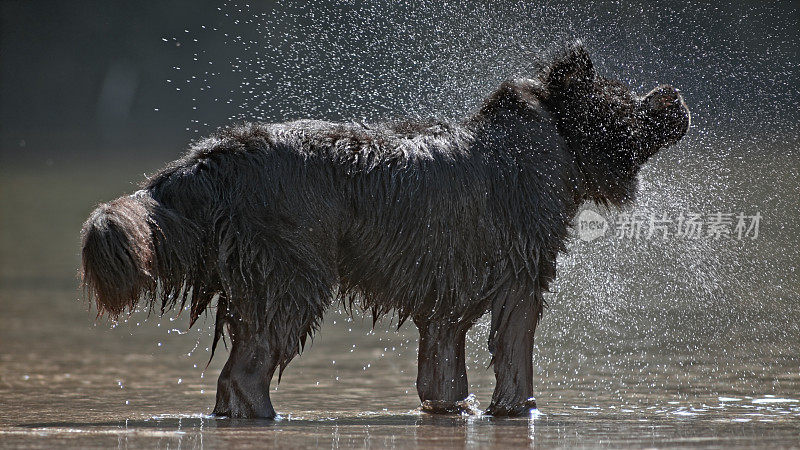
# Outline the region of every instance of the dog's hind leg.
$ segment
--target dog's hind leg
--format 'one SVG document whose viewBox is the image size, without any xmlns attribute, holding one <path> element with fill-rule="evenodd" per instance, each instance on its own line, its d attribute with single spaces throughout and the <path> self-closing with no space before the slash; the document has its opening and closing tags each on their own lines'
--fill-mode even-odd
<svg viewBox="0 0 800 450">
<path fill-rule="evenodd" d="M 470 324 L 456 323 L 445 321 L 426 321 L 414 319 L 420 334 L 419 343 L 417 389 L 422 405 L 423 411 L 437 413 L 459 412 L 465 409 L 463 400 L 468 396 L 468 385 L 465 362 L 465 336 Z"/>
<path fill-rule="evenodd" d="M 509 416 L 522 415 L 537 407 L 533 395 L 533 349 L 534 335 L 543 307 L 543 296 L 538 290 L 532 298 L 518 301 L 512 306 L 503 323 L 498 329 L 491 346 L 493 350 L 493 365 L 496 378 L 496 383 L 491 402 L 485 413 L 496 416 Z"/>
<path fill-rule="evenodd" d="M 213 414 L 235 418 L 274 418 L 276 414 L 269 397 L 270 381 L 277 370 L 283 371 L 290 361 L 301 352 L 306 340 L 315 331 L 319 324 L 325 309 L 330 303 L 330 292 L 326 289 L 321 289 L 317 295 L 310 294 L 311 290 L 298 288 L 303 282 L 295 280 L 294 286 L 297 290 L 296 295 L 279 297 L 268 305 L 268 318 L 256 323 L 238 319 L 238 315 L 234 313 L 227 321 L 232 346 L 229 357 L 219 377 L 216 404 Z M 303 302 L 298 299 L 312 299 Z"/>
<path fill-rule="evenodd" d="M 234 322 L 229 325 L 229 333 L 232 345 L 229 357 L 219 377 L 216 398 L 216 404 L 213 411 L 214 415 L 235 418 L 275 418 L 275 413 L 269 395 L 269 388 L 272 377 L 279 363 L 279 358 L 277 352 L 269 348 L 269 337 L 262 333 L 251 333 L 243 326 Z"/>
<path fill-rule="evenodd" d="M 237 418 L 273 418 L 276 414 L 269 396 L 270 381 L 277 370 L 281 374 L 293 358 L 301 352 L 307 340 L 318 329 L 325 311 L 332 301 L 335 270 L 305 240 L 290 241 L 271 236 L 247 240 L 259 234 L 248 227 L 226 229 L 224 221 L 220 226 L 218 271 L 224 295 L 219 298 L 226 300 L 217 307 L 218 331 L 221 323 L 226 324 L 232 343 L 229 358 L 220 374 L 214 414 Z M 244 239 L 244 244 L 235 239 Z"/>
<path fill-rule="evenodd" d="M 270 381 L 277 370 L 282 371 L 294 357 L 300 353 L 307 339 L 317 329 L 325 309 L 330 303 L 331 293 L 326 286 L 317 285 L 312 286 L 306 279 L 288 278 L 293 289 L 291 295 L 265 296 L 274 300 L 266 302 L 263 310 L 245 310 L 262 318 L 258 321 L 239 320 L 244 315 L 233 312 L 225 318 L 232 344 L 229 357 L 219 377 L 216 404 L 213 414 L 235 418 L 275 418 L 275 413 L 269 395 Z"/>
</svg>

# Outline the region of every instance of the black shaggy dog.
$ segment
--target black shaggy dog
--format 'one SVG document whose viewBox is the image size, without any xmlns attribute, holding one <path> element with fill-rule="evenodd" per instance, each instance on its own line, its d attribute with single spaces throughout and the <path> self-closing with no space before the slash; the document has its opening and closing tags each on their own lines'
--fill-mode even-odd
<svg viewBox="0 0 800 450">
<path fill-rule="evenodd" d="M 670 86 L 660 86 L 641 98 L 619 83 L 596 74 L 587 52 L 581 45 L 571 45 L 532 78 L 504 82 L 474 115 L 459 123 L 405 122 L 370 125 L 306 120 L 280 124 L 251 124 L 225 129 L 193 145 L 187 154 L 149 179 L 140 191 L 97 207 L 82 229 L 82 280 L 100 310 L 114 317 L 135 307 L 140 298 L 161 302 L 161 311 L 190 302 L 192 323 L 214 303 L 216 308 L 215 345 L 226 330 L 233 345 L 219 379 L 214 413 L 225 417 L 274 418 L 268 387 L 276 370 L 281 373 L 317 328 L 325 311 L 335 300 L 360 305 L 376 318 L 395 310 L 401 323 L 410 316 L 420 331 L 417 389 L 422 402 L 432 411 L 454 411 L 469 393 L 465 367 L 465 333 L 484 313 L 491 312 L 489 347 L 497 383 L 487 414 L 516 416 L 533 408 L 532 345 L 544 304 L 543 295 L 556 274 L 556 256 L 564 247 L 571 221 L 583 201 L 620 205 L 634 200 L 639 168 L 659 150 L 677 142 L 686 132 L 691 118 L 679 92 Z"/>
</svg>

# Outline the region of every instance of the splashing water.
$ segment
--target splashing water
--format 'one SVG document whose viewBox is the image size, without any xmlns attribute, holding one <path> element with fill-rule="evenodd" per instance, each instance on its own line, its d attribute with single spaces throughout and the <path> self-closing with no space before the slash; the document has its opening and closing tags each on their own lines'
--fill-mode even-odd
<svg viewBox="0 0 800 450">
<path fill-rule="evenodd" d="M 679 145 L 661 152 L 641 175 L 641 197 L 631 213 L 643 217 L 744 212 L 764 215 L 760 239 L 615 239 L 611 237 L 591 242 L 571 241 L 570 252 L 559 259 L 560 273 L 537 341 L 539 371 L 582 371 L 580 360 L 596 365 L 597 359 L 578 353 L 599 345 L 623 356 L 603 362 L 612 370 L 658 371 L 637 359 L 638 352 L 712 353 L 720 346 L 745 353 L 752 342 L 800 342 L 799 321 L 784 321 L 784 316 L 800 317 L 796 268 L 800 252 L 781 243 L 798 239 L 798 212 L 791 194 L 798 194 L 797 62 L 792 33 L 768 20 L 782 5 L 761 6 L 744 11 L 738 6 L 611 3 L 607 5 L 516 2 L 487 6 L 462 1 L 409 6 L 377 2 L 355 3 L 345 1 L 312 5 L 268 6 L 227 2 L 219 8 L 220 23 L 186 30 L 183 35 L 164 38 L 166 45 L 180 44 L 193 58 L 174 67 L 174 77 L 167 81 L 191 99 L 196 115 L 189 128 L 202 135 L 218 124 L 219 111 L 227 111 L 227 121 L 282 121 L 297 118 L 374 121 L 403 116 L 457 119 L 473 111 L 487 93 L 503 79 L 532 75 L 549 50 L 562 43 L 579 37 L 589 46 L 600 72 L 621 79 L 641 94 L 665 81 L 681 88 L 693 114 L 693 129 Z M 484 347 L 488 325 L 482 321 L 469 336 L 475 369 L 489 363 Z M 768 345 L 761 361 L 765 371 L 787 349 Z M 749 33 L 759 38 L 743 41 L 739 36 Z M 601 211 L 609 219 L 617 212 Z"/>
</svg>

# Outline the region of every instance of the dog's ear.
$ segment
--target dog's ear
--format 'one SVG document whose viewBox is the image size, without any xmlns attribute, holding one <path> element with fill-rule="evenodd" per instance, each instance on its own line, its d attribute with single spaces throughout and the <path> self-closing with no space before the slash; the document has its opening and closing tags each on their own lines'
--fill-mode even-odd
<svg viewBox="0 0 800 450">
<path fill-rule="evenodd" d="M 588 52 L 580 41 L 568 46 L 553 62 L 549 68 L 545 79 L 547 85 L 550 90 L 555 92 L 562 91 L 575 83 L 591 81 L 595 75 L 594 67 Z"/>
<path fill-rule="evenodd" d="M 518 116 L 521 114 L 533 112 L 540 113 L 538 103 L 538 98 L 535 93 L 538 87 L 533 80 L 525 79 L 506 80 L 499 86 L 497 90 L 488 97 L 481 108 L 480 113 L 483 117 L 494 119 L 511 116 Z"/>
</svg>

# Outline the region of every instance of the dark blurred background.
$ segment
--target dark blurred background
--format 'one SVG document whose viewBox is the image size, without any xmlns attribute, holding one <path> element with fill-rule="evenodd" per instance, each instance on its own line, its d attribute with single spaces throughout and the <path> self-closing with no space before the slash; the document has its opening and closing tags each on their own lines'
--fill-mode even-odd
<svg viewBox="0 0 800 450">
<path fill-rule="evenodd" d="M 63 163 L 91 159 L 173 159 L 189 139 L 235 120 L 283 120 L 306 116 L 334 119 L 379 119 L 391 116 L 413 115 L 455 117 L 466 114 L 494 84 L 510 76 L 530 74 L 544 51 L 576 37 L 586 41 L 602 71 L 620 78 L 642 91 L 660 82 L 671 82 L 683 90 L 694 111 L 695 126 L 708 128 L 796 133 L 798 118 L 798 1 L 670 2 L 547 2 L 546 6 L 530 2 L 393 3 L 330 1 L 276 5 L 271 2 L 172 1 L 168 2 L 3 0 L 0 45 L 0 142 L 3 164 Z"/>
<path fill-rule="evenodd" d="M 210 1 L 203 4 L 192 1 L 157 2 L 93 1 L 4 1 L 0 3 L 2 21 L 0 44 L 2 88 L 0 122 L 2 126 L 2 153 L 4 162 L 40 162 L 49 159 L 61 162 L 74 158 L 114 157 L 157 153 L 184 146 L 187 136 L 185 130 L 191 111 L 189 100 L 177 94 L 166 84 L 176 60 L 186 59 L 179 47 L 165 45 L 160 37 L 178 35 L 183 29 L 205 21 L 216 23 L 220 21 L 217 10 Z M 225 46 L 212 43 L 218 53 Z M 153 110 L 158 107 L 163 111 L 160 115 Z"/>
</svg>

